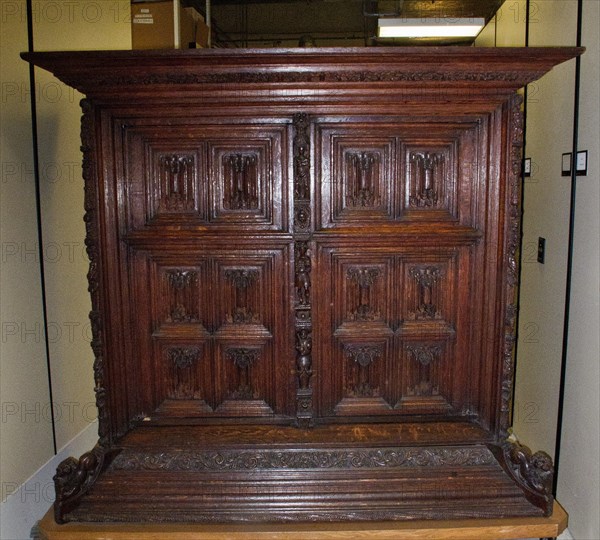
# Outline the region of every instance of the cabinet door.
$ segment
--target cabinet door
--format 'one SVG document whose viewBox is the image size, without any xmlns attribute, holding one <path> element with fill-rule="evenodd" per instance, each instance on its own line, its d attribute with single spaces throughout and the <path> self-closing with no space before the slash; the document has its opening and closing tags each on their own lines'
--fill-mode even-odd
<svg viewBox="0 0 600 540">
<path fill-rule="evenodd" d="M 339 123 L 334 120 L 318 121 L 315 129 L 320 162 L 316 167 L 316 230 L 314 235 L 316 279 L 314 294 L 314 365 L 318 414 L 325 417 L 395 417 L 409 415 L 472 415 L 472 389 L 468 379 L 479 354 L 477 339 L 472 339 L 477 306 L 482 304 L 481 289 L 476 286 L 474 268 L 484 255 L 478 244 L 482 234 L 478 213 L 480 192 L 476 148 L 481 143 L 478 123 L 442 121 L 433 124 L 371 119 L 367 122 L 349 119 Z"/>
<path fill-rule="evenodd" d="M 125 325 L 129 344 L 124 351 L 131 407 L 135 415 L 144 414 L 158 420 L 168 418 L 212 418 L 227 422 L 247 416 L 260 421 L 290 421 L 295 397 L 293 312 L 291 304 L 290 252 L 293 241 L 288 224 L 287 165 L 288 123 L 274 119 L 248 123 L 234 118 L 207 119 L 205 115 L 175 116 L 172 112 L 164 118 L 130 118 L 113 121 L 114 137 L 120 149 L 115 154 L 116 179 L 111 187 L 124 204 L 119 207 L 120 264 L 113 267 L 115 283 L 121 281 L 119 305 L 112 306 Z"/>
</svg>

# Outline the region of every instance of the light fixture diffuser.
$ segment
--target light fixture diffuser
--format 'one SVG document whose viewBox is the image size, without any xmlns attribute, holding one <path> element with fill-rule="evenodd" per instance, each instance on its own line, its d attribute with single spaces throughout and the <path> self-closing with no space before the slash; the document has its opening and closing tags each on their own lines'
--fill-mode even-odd
<svg viewBox="0 0 600 540">
<path fill-rule="evenodd" d="M 481 18 L 438 18 L 426 19 L 420 18 L 416 19 L 404 18 L 380 18 L 378 22 L 379 37 L 384 38 L 434 38 L 457 37 L 473 37 L 477 36 L 485 24 L 485 19 Z"/>
</svg>

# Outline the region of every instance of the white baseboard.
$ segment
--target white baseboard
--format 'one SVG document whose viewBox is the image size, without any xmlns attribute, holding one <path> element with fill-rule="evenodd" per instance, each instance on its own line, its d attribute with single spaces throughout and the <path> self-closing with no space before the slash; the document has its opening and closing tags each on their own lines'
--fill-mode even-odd
<svg viewBox="0 0 600 540">
<path fill-rule="evenodd" d="M 78 434 L 16 490 L 7 497 L 5 501 L 0 504 L 0 540 L 27 540 L 31 538 L 31 532 L 36 523 L 42 518 L 54 501 L 55 493 L 52 479 L 59 463 L 70 456 L 77 458 L 94 447 L 98 439 L 98 424 L 96 420 Z"/>
</svg>

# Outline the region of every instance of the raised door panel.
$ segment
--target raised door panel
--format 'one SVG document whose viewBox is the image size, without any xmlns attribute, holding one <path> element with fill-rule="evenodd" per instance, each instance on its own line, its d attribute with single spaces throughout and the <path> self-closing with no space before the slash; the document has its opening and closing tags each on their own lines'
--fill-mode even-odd
<svg viewBox="0 0 600 540">
<path fill-rule="evenodd" d="M 292 315 L 288 291 L 289 279 L 286 273 L 287 247 L 263 249 L 216 249 L 207 247 L 186 253 L 140 250 L 135 252 L 131 287 L 134 296 L 130 313 L 139 377 L 148 382 L 135 388 L 144 413 L 157 417 L 264 417 L 271 418 L 288 416 L 294 396 L 293 368 L 294 364 Z M 150 315 L 137 313 L 137 308 L 147 305 Z"/>
<path fill-rule="evenodd" d="M 315 316 L 313 362 L 317 377 L 318 416 L 380 416 L 422 414 L 471 414 L 469 374 L 479 353 L 477 341 L 472 339 L 474 311 L 459 308 L 460 304 L 475 305 L 480 301 L 477 290 L 472 287 L 473 250 L 469 245 L 456 248 L 423 247 L 419 249 L 404 245 L 398 241 L 375 247 L 365 244 L 350 246 L 320 245 L 317 250 L 317 266 L 322 272 L 316 283 L 313 312 Z"/>
<path fill-rule="evenodd" d="M 357 226 L 391 226 L 400 227 L 407 222 L 434 222 L 457 223 L 468 226 L 475 226 L 475 204 L 479 157 L 477 148 L 481 143 L 481 125 L 474 122 L 456 123 L 444 122 L 426 124 L 424 123 L 379 121 L 375 118 L 369 122 L 321 120 L 316 123 L 317 164 L 316 169 L 316 230 Z"/>
<path fill-rule="evenodd" d="M 287 231 L 288 221 L 287 161 L 287 125 L 272 123 L 240 124 L 224 118 L 219 125 L 175 118 L 165 118 L 163 124 L 156 126 L 156 119 L 133 119 L 114 122 L 114 137 L 121 151 L 115 153 L 119 195 L 123 202 L 121 219 L 125 226 L 121 229 L 129 233 L 147 228 L 203 230 L 206 226 L 219 230 L 238 231 Z"/>
</svg>

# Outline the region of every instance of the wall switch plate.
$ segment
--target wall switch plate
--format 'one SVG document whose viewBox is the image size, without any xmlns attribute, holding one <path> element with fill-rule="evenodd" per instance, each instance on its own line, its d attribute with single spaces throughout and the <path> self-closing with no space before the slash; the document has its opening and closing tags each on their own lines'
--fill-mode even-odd
<svg viewBox="0 0 600 540">
<path fill-rule="evenodd" d="M 538 237 L 537 261 L 543 265 L 545 262 L 545 247 L 546 239 L 542 237 Z"/>
<path fill-rule="evenodd" d="M 587 175 L 587 163 L 588 151 L 586 150 L 584 151 L 578 151 L 576 155 L 576 174 L 579 176 L 583 176 Z"/>
<path fill-rule="evenodd" d="M 571 176 L 572 157 L 572 153 L 563 153 L 562 155 L 561 168 L 561 175 L 564 176 Z"/>
</svg>

